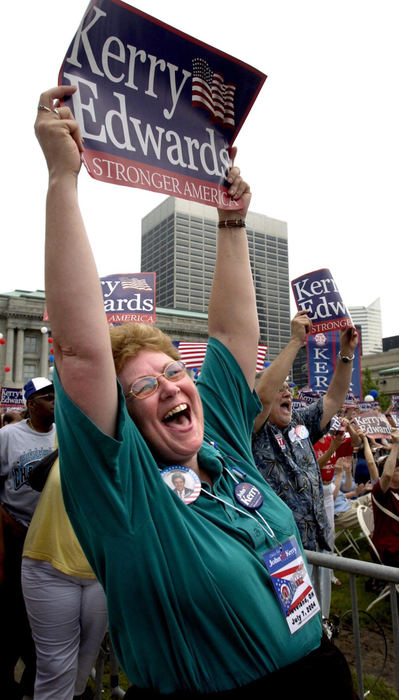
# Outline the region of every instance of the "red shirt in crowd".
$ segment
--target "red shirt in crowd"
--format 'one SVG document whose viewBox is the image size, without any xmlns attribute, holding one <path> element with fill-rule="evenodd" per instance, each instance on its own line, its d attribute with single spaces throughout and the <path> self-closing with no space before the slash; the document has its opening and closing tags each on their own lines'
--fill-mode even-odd
<svg viewBox="0 0 399 700">
<path fill-rule="evenodd" d="M 385 513 L 375 504 L 373 498 L 374 530 L 372 537 L 373 542 L 384 564 L 392 566 L 399 566 L 399 521 Z M 382 491 L 379 481 L 374 484 L 372 492 L 372 496 L 387 510 L 395 515 L 399 519 L 399 489 L 388 488 L 386 492 Z"/>
<path fill-rule="evenodd" d="M 349 456 L 353 454 L 353 449 L 351 439 L 349 433 L 346 433 L 344 442 L 339 447 L 333 454 L 326 465 L 320 468 L 323 484 L 329 483 L 333 479 L 334 473 L 334 465 L 339 457 Z M 326 434 L 313 446 L 316 454 L 317 458 L 321 457 L 329 448 L 333 439 L 333 435 Z"/>
</svg>

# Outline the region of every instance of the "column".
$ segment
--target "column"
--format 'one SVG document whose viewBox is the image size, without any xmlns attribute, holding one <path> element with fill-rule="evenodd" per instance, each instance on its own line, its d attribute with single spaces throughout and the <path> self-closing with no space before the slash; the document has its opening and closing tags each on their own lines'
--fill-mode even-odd
<svg viewBox="0 0 399 700">
<path fill-rule="evenodd" d="M 3 374 L 3 384 L 9 386 L 13 384 L 14 366 L 13 368 L 14 345 L 14 328 L 7 328 L 6 349 L 5 362 L 5 366 L 11 367 L 11 371 L 7 373 L 5 371 Z"/>
<path fill-rule="evenodd" d="M 14 379 L 15 383 L 22 387 L 23 383 L 23 370 L 24 348 L 24 329 L 18 329 L 17 332 L 16 350 L 15 359 L 15 366 Z"/>
<path fill-rule="evenodd" d="M 40 375 L 47 378 L 49 374 L 49 359 L 48 361 L 49 351 L 48 334 L 44 333 L 41 337 L 41 347 L 40 370 Z"/>
</svg>

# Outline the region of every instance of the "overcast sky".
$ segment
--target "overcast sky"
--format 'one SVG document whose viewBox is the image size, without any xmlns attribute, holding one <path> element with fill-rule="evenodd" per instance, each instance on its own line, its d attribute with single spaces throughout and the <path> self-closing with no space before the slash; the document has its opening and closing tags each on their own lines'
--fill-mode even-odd
<svg viewBox="0 0 399 700">
<path fill-rule="evenodd" d="M 330 269 L 346 305 L 368 305 L 380 296 L 384 336 L 399 334 L 398 305 L 398 222 L 399 105 L 398 90 L 399 43 L 397 37 L 399 7 L 396 0 L 272 0 L 237 2 L 170 0 L 149 0 L 130 4 L 250 64 L 269 76 L 236 142 L 239 152 L 237 163 L 254 190 L 251 210 L 288 221 L 290 279 L 324 266 Z M 86 0 L 23 0 L 2 6 L 2 41 L 0 47 L 3 93 L 1 116 L 2 146 L 2 204 L 0 210 L 2 237 L 0 291 L 43 289 L 43 254 L 44 210 L 47 176 L 45 164 L 32 130 L 40 92 L 56 84 L 61 63 L 86 9 Z M 140 219 L 165 197 L 157 194 L 93 181 L 82 168 L 79 187 L 81 205 L 101 275 L 140 270 Z"/>
</svg>

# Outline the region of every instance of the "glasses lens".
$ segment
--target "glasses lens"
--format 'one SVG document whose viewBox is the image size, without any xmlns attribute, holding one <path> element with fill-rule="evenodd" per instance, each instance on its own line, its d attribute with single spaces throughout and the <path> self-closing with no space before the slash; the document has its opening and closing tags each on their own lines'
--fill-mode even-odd
<svg viewBox="0 0 399 700">
<path fill-rule="evenodd" d="M 170 380 L 175 381 L 179 380 L 185 373 L 185 368 L 184 363 L 180 361 L 176 361 L 169 364 L 165 369 L 164 374 L 166 378 Z"/>
<path fill-rule="evenodd" d="M 134 396 L 138 398 L 145 398 L 150 395 L 154 392 L 157 386 L 157 379 L 154 377 L 148 376 L 150 377 L 143 377 L 139 379 L 132 385 L 131 390 Z"/>
<path fill-rule="evenodd" d="M 55 395 L 54 393 L 49 393 L 47 394 L 42 394 L 35 397 L 37 399 L 43 399 L 47 401 L 54 401 Z"/>
</svg>

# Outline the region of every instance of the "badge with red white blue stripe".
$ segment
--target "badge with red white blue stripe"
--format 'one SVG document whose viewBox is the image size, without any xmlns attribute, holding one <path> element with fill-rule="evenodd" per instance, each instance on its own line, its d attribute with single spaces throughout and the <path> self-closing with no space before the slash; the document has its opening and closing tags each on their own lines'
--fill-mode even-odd
<svg viewBox="0 0 399 700">
<path fill-rule="evenodd" d="M 279 602 L 291 634 L 301 628 L 315 615 L 321 610 L 299 547 L 296 538 L 292 536 L 280 545 L 266 552 L 263 556 L 265 566 L 270 575 L 275 594 Z"/>
</svg>

